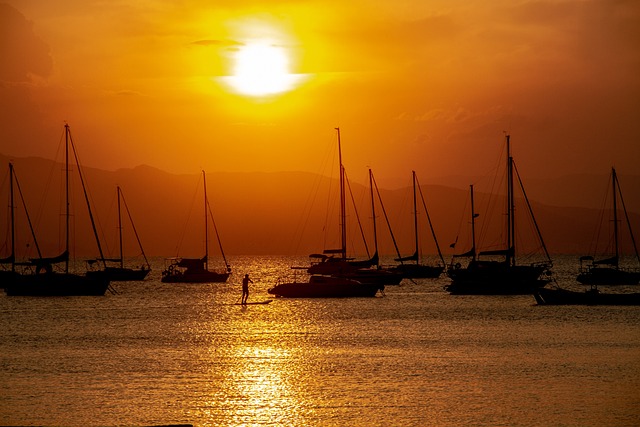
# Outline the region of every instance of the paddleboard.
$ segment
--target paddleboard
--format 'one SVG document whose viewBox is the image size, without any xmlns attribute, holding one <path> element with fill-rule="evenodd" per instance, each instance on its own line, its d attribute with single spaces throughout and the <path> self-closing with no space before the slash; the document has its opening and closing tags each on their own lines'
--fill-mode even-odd
<svg viewBox="0 0 640 427">
<path fill-rule="evenodd" d="M 265 305 L 270 303 L 274 300 L 266 300 L 264 301 L 252 302 L 248 302 L 244 304 L 240 303 L 231 304 L 234 305 Z"/>
</svg>

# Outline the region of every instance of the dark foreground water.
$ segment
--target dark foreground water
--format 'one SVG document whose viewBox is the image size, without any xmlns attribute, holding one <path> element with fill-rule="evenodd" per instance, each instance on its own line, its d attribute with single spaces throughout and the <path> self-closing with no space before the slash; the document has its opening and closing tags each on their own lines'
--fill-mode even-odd
<svg viewBox="0 0 640 427">
<path fill-rule="evenodd" d="M 232 304 L 239 300 L 241 276 L 248 271 L 255 281 L 250 300 L 270 299 L 266 291 L 295 261 L 273 257 L 232 258 L 234 273 L 228 284 L 189 285 L 163 284 L 159 282 L 161 262 L 146 282 L 113 283 L 117 293 L 103 297 L 33 298 L 0 296 L 0 425 L 133 426 L 190 422 L 196 426 L 459 426 L 463 425 L 512 426 L 640 426 L 640 307 L 540 307 L 531 296 L 495 297 L 450 296 L 441 289 L 448 280 L 404 282 L 402 286 L 387 288 L 385 297 L 370 299 L 318 300 L 274 300 L 270 305 L 241 307 Z"/>
</svg>

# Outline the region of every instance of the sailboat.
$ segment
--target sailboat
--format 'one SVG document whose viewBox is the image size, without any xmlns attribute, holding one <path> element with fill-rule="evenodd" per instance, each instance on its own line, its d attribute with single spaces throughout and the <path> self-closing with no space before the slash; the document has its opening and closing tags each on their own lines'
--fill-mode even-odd
<svg viewBox="0 0 640 427">
<path fill-rule="evenodd" d="M 99 274 L 107 274 L 111 281 L 137 281 L 144 280 L 151 270 L 134 223 L 130 212 L 120 186 L 117 186 L 117 199 L 119 242 L 119 257 L 117 258 L 88 260 L 90 266 L 100 262 L 105 263 L 104 270 L 91 270 L 86 273 L 88 276 Z M 123 203 L 141 252 L 145 262 L 138 268 L 125 267 L 124 263 L 122 223 L 121 206 Z M 117 264 L 115 265 L 105 264 L 108 262 Z"/>
<path fill-rule="evenodd" d="M 40 257 L 30 259 L 27 266 L 30 270 L 14 275 L 5 286 L 5 291 L 8 296 L 97 296 L 104 295 L 109 286 L 109 279 L 107 275 L 98 273 L 92 276 L 71 273 L 69 269 L 70 239 L 70 214 L 69 191 L 70 170 L 69 165 L 69 148 L 72 148 L 79 174 L 98 249 L 102 253 L 101 247 L 90 206 L 86 188 L 71 135 L 69 125 L 65 123 L 65 249 L 62 254 L 55 257 L 47 258 Z M 57 264 L 63 264 L 62 270 Z"/>
<path fill-rule="evenodd" d="M 15 214 L 17 207 L 15 203 L 15 189 L 19 190 L 18 191 L 27 223 L 30 229 L 32 241 L 39 258 L 42 257 L 40 249 L 31 221 L 29 214 L 13 163 L 9 162 L 9 218 L 10 244 L 9 242 L 10 253 L 7 257 L 0 259 L 0 288 L 4 288 L 7 283 L 15 278 L 21 273 L 23 268 L 32 266 L 32 263 L 28 261 L 18 261 L 16 253 L 16 221 Z"/>
<path fill-rule="evenodd" d="M 545 256 L 545 261 L 525 265 L 516 263 L 516 246 L 515 233 L 516 229 L 515 214 L 514 180 L 515 164 L 510 152 L 510 138 L 507 133 L 506 137 L 507 155 L 507 184 L 506 249 L 483 251 L 476 254 L 475 239 L 475 220 L 478 215 L 474 212 L 473 201 L 473 187 L 471 187 L 471 200 L 472 248 L 463 254 L 454 255 L 454 258 L 467 257 L 471 258 L 466 267 L 457 262 L 449 266 L 447 273 L 452 281 L 445 289 L 452 294 L 487 295 L 531 294 L 550 281 L 550 269 L 552 264 L 541 234 L 519 176 L 518 180 L 539 240 Z M 490 259 L 480 259 L 481 255 Z"/>
<path fill-rule="evenodd" d="M 282 282 L 269 289 L 267 292 L 278 297 L 301 298 L 334 298 L 357 297 L 374 297 L 380 291 L 384 290 L 384 285 L 374 278 L 360 276 L 361 279 L 370 279 L 364 281 L 358 280 L 358 272 L 373 265 L 377 265 L 378 253 L 368 260 L 356 261 L 347 257 L 346 203 L 345 186 L 345 170 L 342 162 L 340 129 L 336 128 L 337 133 L 339 164 L 340 204 L 340 232 L 341 248 L 325 250 L 322 255 L 310 255 L 320 260 L 306 269 L 310 276 L 307 281 Z"/>
<path fill-rule="evenodd" d="M 366 268 L 377 265 L 379 261 L 377 252 L 371 258 L 364 260 L 355 260 L 347 256 L 346 201 L 346 172 L 342 161 L 340 131 L 340 128 L 336 128 L 338 144 L 339 168 L 340 214 L 340 229 L 341 233 L 340 238 L 341 244 L 340 248 L 325 249 L 321 254 L 314 253 L 308 256 L 314 260 L 307 269 L 308 274 L 336 275 L 351 272 L 359 269 Z"/>
<path fill-rule="evenodd" d="M 292 298 L 342 298 L 365 297 L 375 297 L 379 290 L 383 290 L 384 286 L 373 284 L 362 283 L 356 280 L 341 277 L 317 275 L 311 275 L 307 281 L 280 282 L 273 287 L 268 289 L 268 293 L 277 297 Z"/>
<path fill-rule="evenodd" d="M 9 253 L 8 257 L 0 258 L 0 288 L 4 288 L 4 285 L 13 279 L 18 274 L 16 270 L 15 239 L 15 221 L 14 188 L 14 168 L 12 163 L 10 161 L 9 166 L 9 222 L 10 232 Z"/>
<path fill-rule="evenodd" d="M 168 267 L 162 273 L 161 281 L 167 283 L 219 283 L 226 282 L 231 272 L 231 268 L 225 257 L 218 231 L 214 220 L 213 223 L 220 250 L 226 267 L 226 271 L 215 271 L 209 270 L 208 265 L 209 252 L 208 243 L 208 231 L 210 211 L 207 194 L 205 170 L 202 171 L 204 192 L 204 220 L 205 254 L 203 258 L 186 258 L 178 257 L 170 258 Z"/>
<path fill-rule="evenodd" d="M 406 278 L 437 278 L 441 275 L 445 268 L 445 263 L 431 220 L 415 171 L 412 171 L 413 195 L 414 231 L 414 236 L 415 250 L 413 255 L 405 257 L 400 256 L 394 260 L 401 263 L 394 268 Z M 418 213 L 417 194 L 419 191 L 422 203 L 436 247 L 441 264 L 439 265 L 428 265 L 420 263 L 420 249 L 419 234 Z M 416 263 L 404 263 L 412 261 Z"/>
<path fill-rule="evenodd" d="M 633 269 L 620 267 L 620 262 L 621 254 L 618 219 L 618 196 L 621 202 L 628 230 L 635 253 L 635 258 L 640 266 L 640 258 L 622 194 L 616 172 L 615 168 L 612 168 L 611 176 L 612 190 L 613 226 L 613 234 L 612 239 L 613 243 L 612 252 L 605 258 L 597 260 L 592 256 L 584 256 L 580 258 L 580 272 L 577 276 L 577 280 L 581 283 L 589 285 L 634 285 L 640 283 L 640 268 Z"/>
<path fill-rule="evenodd" d="M 381 286 L 390 285 L 399 285 L 404 276 L 394 269 L 382 267 L 379 262 L 378 249 L 378 241 L 374 189 L 378 190 L 372 170 L 369 168 L 370 193 L 373 230 L 374 248 L 374 255 L 369 261 L 374 263 L 365 267 L 346 269 L 331 275 L 338 277 L 355 280 L 365 284 L 376 284 Z M 378 198 L 385 216 L 392 239 L 395 245 L 395 238 L 391 229 L 379 192 L 377 191 Z"/>
</svg>

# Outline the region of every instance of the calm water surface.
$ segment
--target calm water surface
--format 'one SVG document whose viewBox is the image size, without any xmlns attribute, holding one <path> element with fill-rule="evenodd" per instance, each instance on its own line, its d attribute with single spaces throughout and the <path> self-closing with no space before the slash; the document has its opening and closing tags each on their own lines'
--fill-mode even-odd
<svg viewBox="0 0 640 427">
<path fill-rule="evenodd" d="M 0 296 L 0 425 L 131 426 L 190 422 L 196 426 L 426 426 L 490 425 L 495 426 L 640 426 L 640 307 L 538 307 L 531 296 L 495 297 L 450 296 L 441 289 L 447 279 L 406 281 L 399 287 L 387 287 L 386 296 L 372 299 L 319 300 L 274 300 L 270 305 L 241 307 L 232 304 L 239 301 L 241 276 L 248 271 L 254 280 L 250 301 L 269 299 L 266 290 L 297 261 L 275 257 L 237 257 L 231 260 L 235 272 L 227 284 L 188 285 L 160 283 L 161 259 L 147 282 L 114 282 L 117 293 L 103 297 L 33 298 Z M 577 262 L 571 257 L 556 267 L 561 280 L 569 281 Z"/>
</svg>

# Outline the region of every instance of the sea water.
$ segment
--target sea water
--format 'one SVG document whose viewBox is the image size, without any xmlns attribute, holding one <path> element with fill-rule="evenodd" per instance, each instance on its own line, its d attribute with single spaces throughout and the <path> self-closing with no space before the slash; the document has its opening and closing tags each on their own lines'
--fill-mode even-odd
<svg viewBox="0 0 640 427">
<path fill-rule="evenodd" d="M 289 267 L 307 260 L 282 257 L 231 257 L 234 273 L 226 284 L 161 284 L 162 259 L 154 261 L 154 270 L 145 282 L 113 282 L 114 292 L 101 297 L 32 298 L 0 296 L 0 425 L 133 426 L 188 423 L 197 426 L 447 426 L 475 425 L 502 426 L 640 426 L 640 307 L 536 306 L 533 296 L 451 296 L 442 289 L 448 279 L 403 281 L 400 286 L 387 287 L 384 296 L 365 299 L 275 299 L 268 305 L 239 306 L 242 276 L 247 272 L 253 279 L 249 301 L 270 300 L 267 289 L 290 272 Z M 574 256 L 556 260 L 556 269 L 568 285 L 578 262 Z"/>
</svg>

